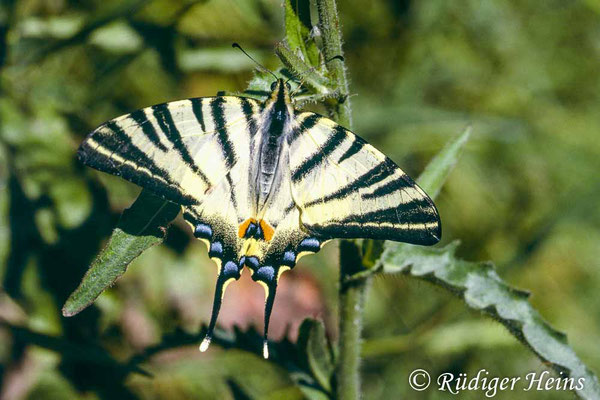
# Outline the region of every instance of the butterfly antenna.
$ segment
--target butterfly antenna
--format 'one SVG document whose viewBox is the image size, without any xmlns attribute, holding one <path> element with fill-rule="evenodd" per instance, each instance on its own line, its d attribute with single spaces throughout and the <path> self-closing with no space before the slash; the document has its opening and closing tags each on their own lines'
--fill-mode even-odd
<svg viewBox="0 0 600 400">
<path fill-rule="evenodd" d="M 255 59 L 246 52 L 239 44 L 234 42 L 231 47 L 237 48 L 240 50 L 258 66 L 262 71 L 270 73 L 277 81 L 278 78 L 272 71 L 265 67 L 261 64 Z"/>
</svg>

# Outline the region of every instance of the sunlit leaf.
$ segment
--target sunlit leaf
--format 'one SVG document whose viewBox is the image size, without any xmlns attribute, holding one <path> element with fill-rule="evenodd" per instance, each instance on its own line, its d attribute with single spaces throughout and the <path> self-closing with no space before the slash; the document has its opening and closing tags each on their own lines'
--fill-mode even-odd
<svg viewBox="0 0 600 400">
<path fill-rule="evenodd" d="M 217 48 L 184 48 L 178 49 L 177 58 L 178 65 L 182 70 L 187 72 L 198 71 L 221 71 L 225 73 L 236 73 L 251 70 L 256 67 L 255 63 L 240 51 L 229 46 Z M 260 53 L 256 51 L 252 51 L 253 56 L 259 60 L 263 58 Z"/>
<path fill-rule="evenodd" d="M 150 247 L 162 242 L 166 234 L 166 229 L 169 223 L 176 217 L 180 210 L 180 206 L 165 201 L 153 195 L 146 191 L 142 191 L 135 203 L 124 212 L 118 225 L 106 246 L 93 262 L 78 288 L 71 295 L 63 307 L 63 315 L 72 316 L 80 312 L 94 301 L 102 292 L 116 281 L 126 270 L 129 264 L 144 251 Z"/>
<path fill-rule="evenodd" d="M 471 128 L 467 128 L 458 138 L 448 143 L 444 149 L 437 154 L 434 158 L 427 166 L 417 180 L 419 184 L 428 194 L 432 199 L 436 198 L 448 176 L 458 161 L 461 151 L 468 140 L 471 132 Z"/>
<path fill-rule="evenodd" d="M 94 31 L 89 38 L 90 43 L 109 52 L 116 54 L 123 54 L 132 53 L 140 50 L 143 45 L 143 40 L 141 36 L 124 21 L 115 21 Z"/>
</svg>

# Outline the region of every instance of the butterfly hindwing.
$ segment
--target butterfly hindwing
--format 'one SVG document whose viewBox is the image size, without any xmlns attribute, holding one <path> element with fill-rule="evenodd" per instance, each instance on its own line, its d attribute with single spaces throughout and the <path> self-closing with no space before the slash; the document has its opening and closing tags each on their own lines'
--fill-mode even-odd
<svg viewBox="0 0 600 400">
<path fill-rule="evenodd" d="M 258 118 L 262 105 L 254 100 L 239 97 L 221 96 L 212 98 L 198 98 L 167 103 L 142 109 L 107 122 L 91 133 L 82 144 L 79 151 L 79 157 L 84 164 L 106 172 L 118 175 L 151 191 L 165 199 L 183 206 L 185 220 L 190 223 L 196 237 L 207 244 L 209 255 L 218 265 L 218 274 L 210 332 L 214 328 L 224 290 L 231 281 L 239 278 L 244 264 L 243 247 L 245 240 L 238 235 L 238 225 L 251 213 L 249 205 L 248 171 L 253 138 L 257 132 Z"/>
<path fill-rule="evenodd" d="M 301 214 L 300 223 L 311 233 L 331 238 L 369 238 L 394 240 L 417 244 L 433 244 L 440 240 L 441 232 L 439 215 L 431 199 L 391 160 L 356 135 L 330 120 L 305 111 L 297 116 L 298 125 L 296 129 L 299 133 L 289 137 L 290 169 L 292 194 Z"/>
</svg>

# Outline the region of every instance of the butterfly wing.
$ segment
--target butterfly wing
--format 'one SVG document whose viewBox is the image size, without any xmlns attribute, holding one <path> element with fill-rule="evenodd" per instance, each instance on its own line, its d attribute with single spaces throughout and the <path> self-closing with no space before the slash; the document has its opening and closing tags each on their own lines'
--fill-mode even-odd
<svg viewBox="0 0 600 400">
<path fill-rule="evenodd" d="M 190 99 L 152 106 L 111 120 L 94 130 L 83 142 L 78 153 L 79 159 L 90 167 L 122 177 L 151 191 L 167 200 L 183 205 L 200 204 L 208 192 L 219 184 L 238 160 L 237 149 L 244 149 L 256 124 L 253 115 L 260 106 L 257 101 L 235 97 L 215 97 Z"/>
<path fill-rule="evenodd" d="M 438 213 L 432 201 L 422 189 L 391 160 L 356 135 L 331 120 L 306 111 L 298 116 L 298 130 L 289 139 L 292 196 L 300 212 L 300 222 L 311 234 L 329 238 L 367 238 L 391 240 L 426 245 L 436 244 L 441 239 L 441 225 Z"/>
<path fill-rule="evenodd" d="M 86 165 L 124 178 L 143 187 L 168 200 L 183 206 L 185 220 L 192 225 L 195 236 L 206 243 L 210 256 L 216 263 L 219 269 L 213 315 L 210 326 L 212 332 L 224 290 L 231 280 L 238 279 L 244 263 L 242 251 L 243 240 L 238 237 L 237 228 L 241 220 L 249 214 L 247 177 L 250 159 L 250 149 L 252 138 L 256 133 L 261 104 L 251 99 L 229 96 L 189 99 L 149 107 L 114 119 L 100 126 L 87 137 L 79 149 L 79 158 Z"/>
</svg>

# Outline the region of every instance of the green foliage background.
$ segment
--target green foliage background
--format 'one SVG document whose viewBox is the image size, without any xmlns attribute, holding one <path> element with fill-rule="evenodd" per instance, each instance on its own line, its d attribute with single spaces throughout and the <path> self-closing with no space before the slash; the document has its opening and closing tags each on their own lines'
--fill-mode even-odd
<svg viewBox="0 0 600 400">
<path fill-rule="evenodd" d="M 213 95 L 219 90 L 242 91 L 252 76 L 253 63 L 229 45 L 235 40 L 273 69 L 280 67 L 272 49 L 283 36 L 283 8 L 278 0 L 166 1 L 123 1 L 7 0 L 0 5 L 0 366 L 3 396 L 8 399 L 69 398 L 302 398 L 285 368 L 262 360 L 254 352 L 239 349 L 198 354 L 194 337 L 208 317 L 215 272 L 202 245 L 192 240 L 186 225 L 177 220 L 164 243 L 143 254 L 113 288 L 80 315 L 65 320 L 59 310 L 118 221 L 119 215 L 136 197 L 140 189 L 121 180 L 82 167 L 73 156 L 84 135 L 106 120 L 147 105 L 188 97 Z M 552 325 L 568 334 L 570 344 L 591 370 L 600 371 L 600 271 L 600 212 L 598 207 L 600 159 L 600 1 L 533 0 L 500 2 L 467 0 L 371 1 L 350 0 L 339 3 L 353 104 L 354 130 L 386 153 L 414 177 L 451 138 L 471 124 L 474 131 L 458 165 L 437 200 L 444 224 L 444 242 L 460 237 L 459 257 L 472 260 L 494 260 L 503 279 L 532 292 L 531 302 Z M 519 376 L 547 369 L 498 324 L 466 309 L 462 303 L 428 284 L 402 277 L 388 275 L 375 277 L 367 301 L 363 353 L 365 399 L 418 398 L 405 381 L 412 369 L 474 373 L 485 367 L 493 376 Z M 308 315 L 324 319 L 331 339 L 336 337 L 337 246 L 330 244 L 321 254 L 305 258 L 287 278 L 299 287 L 298 298 L 310 297 L 318 312 L 307 315 L 292 301 L 275 316 L 283 324 L 295 324 Z M 257 293 L 238 292 L 222 313 L 234 323 L 260 325 L 262 307 L 252 315 L 236 316 L 236 304 Z M 507 392 L 495 398 L 533 398 L 529 392 Z M 448 393 L 424 392 L 421 398 L 453 398 Z M 543 398 L 569 398 L 571 393 L 547 392 Z M 480 393 L 465 393 L 461 398 L 480 398 Z M 136 355 L 142 362 L 138 367 L 129 361 Z"/>
</svg>

